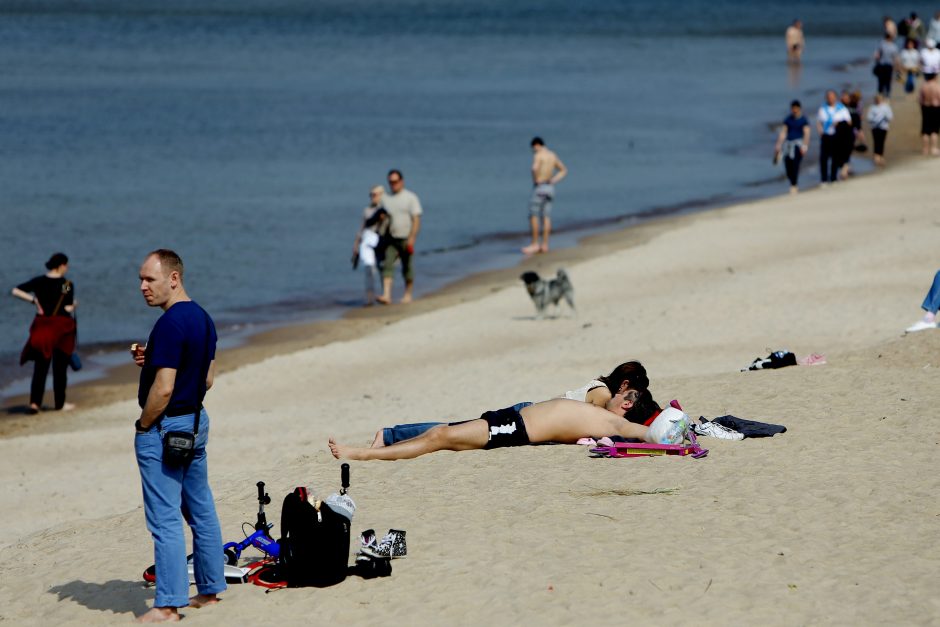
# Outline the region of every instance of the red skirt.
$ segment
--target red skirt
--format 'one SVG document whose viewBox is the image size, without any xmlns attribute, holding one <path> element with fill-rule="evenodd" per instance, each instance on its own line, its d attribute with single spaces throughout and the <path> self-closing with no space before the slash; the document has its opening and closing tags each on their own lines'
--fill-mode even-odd
<svg viewBox="0 0 940 627">
<path fill-rule="evenodd" d="M 69 356 L 75 351 L 76 335 L 76 324 L 74 319 L 70 317 L 57 315 L 53 316 L 42 316 L 36 315 L 30 328 L 30 334 L 21 354 L 20 364 L 42 357 L 46 360 L 50 360 L 54 350 L 58 350 Z"/>
</svg>

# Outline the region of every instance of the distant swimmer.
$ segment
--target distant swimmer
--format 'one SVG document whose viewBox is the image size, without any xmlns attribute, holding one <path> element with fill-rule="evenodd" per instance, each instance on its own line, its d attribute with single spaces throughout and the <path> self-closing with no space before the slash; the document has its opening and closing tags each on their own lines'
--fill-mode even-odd
<svg viewBox="0 0 940 627">
<path fill-rule="evenodd" d="M 531 244 L 521 249 L 524 254 L 533 254 L 539 252 L 547 252 L 549 248 L 549 239 L 551 228 L 551 211 L 555 193 L 555 185 L 567 175 L 567 168 L 555 153 L 547 148 L 543 140 L 539 136 L 531 139 L 531 146 L 533 153 L 532 173 L 533 189 L 529 204 L 529 216 L 531 232 Z M 539 219 L 542 223 L 542 240 L 539 244 Z"/>
<path fill-rule="evenodd" d="M 801 20 L 795 19 L 791 25 L 786 29 L 785 36 L 786 44 L 787 48 L 788 62 L 792 64 L 797 64 L 801 63 L 802 54 L 805 47 L 805 40 Z"/>
</svg>

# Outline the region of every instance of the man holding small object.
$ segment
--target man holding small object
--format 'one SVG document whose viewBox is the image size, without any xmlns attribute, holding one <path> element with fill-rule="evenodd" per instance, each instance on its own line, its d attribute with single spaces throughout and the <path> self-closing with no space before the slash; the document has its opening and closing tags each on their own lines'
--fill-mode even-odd
<svg viewBox="0 0 940 627">
<path fill-rule="evenodd" d="M 216 337 L 215 326 L 208 314 L 187 296 L 183 283 L 183 262 L 172 250 L 160 249 L 149 254 L 140 269 L 140 289 L 148 305 L 165 311 L 154 326 L 146 346 L 132 344 L 130 353 L 141 370 L 138 399 L 142 414 L 135 424 L 135 450 L 141 478 L 146 522 L 154 540 L 156 594 L 153 608 L 138 618 L 137 623 L 179 621 L 178 607 L 198 607 L 218 603 L 217 595 L 226 588 L 220 527 L 208 481 L 206 450 L 210 420 L 201 403 L 214 380 Z M 183 517 L 192 529 L 194 574 L 198 594 L 190 598 L 186 546 L 183 530 Z"/>
</svg>

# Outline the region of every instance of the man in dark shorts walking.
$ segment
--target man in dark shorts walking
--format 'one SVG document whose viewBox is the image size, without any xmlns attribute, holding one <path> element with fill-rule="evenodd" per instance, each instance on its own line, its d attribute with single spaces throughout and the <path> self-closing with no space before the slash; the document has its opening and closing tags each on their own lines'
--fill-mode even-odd
<svg viewBox="0 0 940 627">
<path fill-rule="evenodd" d="M 938 146 L 938 133 L 940 133 L 940 82 L 935 75 L 925 75 L 925 79 L 919 95 L 919 102 L 922 114 L 922 126 L 921 130 L 924 155 L 940 156 L 940 146 Z"/>
<path fill-rule="evenodd" d="M 141 369 L 138 397 L 141 413 L 135 424 L 135 451 L 141 478 L 146 521 L 154 541 L 156 593 L 153 609 L 138 618 L 138 622 L 177 621 L 179 607 L 201 607 L 218 602 L 217 594 L 225 590 L 221 533 L 207 474 L 206 446 L 209 432 L 209 418 L 202 405 L 206 391 L 213 385 L 217 333 L 209 315 L 188 296 L 183 285 L 183 263 L 174 251 L 159 249 L 149 254 L 140 269 L 140 289 L 148 305 L 165 311 L 155 324 L 145 347 L 131 346 L 132 357 Z M 164 461 L 163 437 L 169 431 L 195 432 L 194 457 L 188 464 L 177 466 Z M 193 565 L 198 594 L 190 599 L 186 546 L 182 525 L 184 516 L 193 533 Z"/>
</svg>

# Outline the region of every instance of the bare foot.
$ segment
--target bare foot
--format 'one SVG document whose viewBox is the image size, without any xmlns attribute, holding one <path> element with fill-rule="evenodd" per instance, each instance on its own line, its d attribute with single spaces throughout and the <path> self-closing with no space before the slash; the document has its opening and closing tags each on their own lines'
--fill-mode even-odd
<svg viewBox="0 0 940 627">
<path fill-rule="evenodd" d="M 539 252 L 540 247 L 537 243 L 533 243 L 521 249 L 522 254 L 530 255 Z"/>
<path fill-rule="evenodd" d="M 407 304 L 412 302 L 412 296 L 408 294 L 405 294 L 399 302 L 402 304 Z"/>
<path fill-rule="evenodd" d="M 135 623 L 149 623 L 172 622 L 180 622 L 180 617 L 176 608 L 170 607 L 154 607 L 144 614 L 135 619 Z"/>
<path fill-rule="evenodd" d="M 204 594 L 197 594 L 189 599 L 189 607 L 198 609 L 207 606 L 217 604 L 221 601 L 216 594 L 202 595 Z"/>
<path fill-rule="evenodd" d="M 76 405 L 73 403 L 66 402 L 63 405 L 59 410 L 60 411 L 70 411 L 75 409 Z"/>
<path fill-rule="evenodd" d="M 359 452 L 370 449 L 364 449 L 337 444 L 333 438 L 329 438 L 329 447 L 333 456 L 337 459 L 346 459 L 359 460 L 364 459 Z"/>
<path fill-rule="evenodd" d="M 41 409 L 40 406 L 34 403 L 30 403 L 30 404 L 27 410 L 27 413 L 35 415 L 36 414 L 40 413 Z"/>
<path fill-rule="evenodd" d="M 382 305 L 389 305 L 391 304 L 391 300 L 383 296 L 379 296 L 381 297 L 376 297 L 376 302 Z"/>
<path fill-rule="evenodd" d="M 549 250 L 548 244 L 542 244 L 538 251 L 541 253 L 547 253 Z"/>
<path fill-rule="evenodd" d="M 384 441 L 384 429 L 380 429 L 376 434 L 374 439 L 369 448 L 380 448 L 385 446 Z"/>
</svg>

